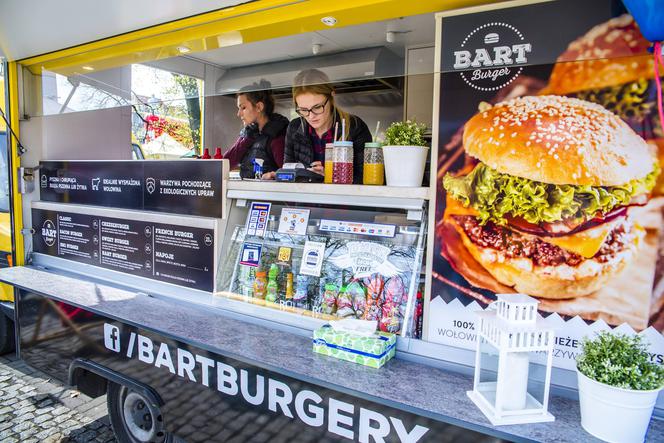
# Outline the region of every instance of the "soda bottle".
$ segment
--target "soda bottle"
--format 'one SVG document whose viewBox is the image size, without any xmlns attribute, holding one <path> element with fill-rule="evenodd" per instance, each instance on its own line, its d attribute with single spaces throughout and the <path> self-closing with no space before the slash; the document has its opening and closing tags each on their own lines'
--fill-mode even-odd
<svg viewBox="0 0 664 443">
<path fill-rule="evenodd" d="M 307 275 L 298 275 L 296 280 L 297 284 L 295 294 L 293 300 L 294 306 L 301 308 L 306 308 L 307 306 L 309 278 Z"/>
<path fill-rule="evenodd" d="M 278 284 L 277 280 L 279 273 L 279 269 L 277 265 L 273 263 L 270 267 L 268 274 L 268 283 L 267 283 L 265 300 L 271 302 L 276 302 L 278 295 Z"/>
<path fill-rule="evenodd" d="M 254 297 L 262 299 L 265 299 L 266 295 L 266 284 L 267 286 L 266 271 L 257 271 L 255 276 L 253 289 Z"/>
<path fill-rule="evenodd" d="M 293 297 L 293 274 L 289 272 L 286 276 L 287 276 L 286 281 L 286 288 L 285 295 L 286 301 L 292 301 Z"/>
</svg>

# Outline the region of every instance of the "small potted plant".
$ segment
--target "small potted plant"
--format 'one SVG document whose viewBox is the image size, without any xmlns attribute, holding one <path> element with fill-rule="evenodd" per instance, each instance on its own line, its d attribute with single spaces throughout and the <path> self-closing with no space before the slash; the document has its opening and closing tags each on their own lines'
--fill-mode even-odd
<svg viewBox="0 0 664 443">
<path fill-rule="evenodd" d="M 383 150 L 385 166 L 386 181 L 388 186 L 421 187 L 426 161 L 429 151 L 424 136 L 427 126 L 408 120 L 404 122 L 394 122 L 386 129 Z"/>
<path fill-rule="evenodd" d="M 598 334 L 592 339 L 585 338 L 582 342 L 582 353 L 577 359 L 577 369 L 581 415 L 581 422 L 584 429 L 596 437 L 609 442 L 643 442 L 659 392 L 664 386 L 664 367 L 650 361 L 642 336 L 611 333 L 605 331 Z"/>
</svg>

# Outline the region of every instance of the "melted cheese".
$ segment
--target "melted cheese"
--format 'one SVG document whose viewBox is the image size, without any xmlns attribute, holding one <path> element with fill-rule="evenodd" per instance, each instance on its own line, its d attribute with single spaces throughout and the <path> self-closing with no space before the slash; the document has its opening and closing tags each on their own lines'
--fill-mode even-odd
<svg viewBox="0 0 664 443">
<path fill-rule="evenodd" d="M 590 258 L 596 255 L 610 233 L 617 225 L 613 222 L 604 223 L 596 227 L 573 234 L 561 237 L 541 237 L 542 240 L 579 255 L 585 258 Z"/>
<path fill-rule="evenodd" d="M 460 202 L 448 196 L 447 195 L 446 202 L 446 207 L 445 211 L 444 218 L 446 218 L 452 215 L 466 215 L 477 216 L 478 212 L 471 207 L 466 207 Z"/>
</svg>

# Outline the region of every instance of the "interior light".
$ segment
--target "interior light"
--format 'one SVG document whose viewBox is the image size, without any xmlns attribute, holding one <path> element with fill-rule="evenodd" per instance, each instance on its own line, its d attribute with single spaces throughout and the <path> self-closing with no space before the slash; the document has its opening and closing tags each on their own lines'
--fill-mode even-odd
<svg viewBox="0 0 664 443">
<path fill-rule="evenodd" d="M 337 23 L 337 19 L 334 17 L 330 16 L 326 16 L 326 17 L 321 18 L 321 22 L 327 26 L 333 26 Z"/>
<path fill-rule="evenodd" d="M 188 47 L 186 46 L 179 46 L 175 49 L 177 49 L 179 53 L 184 54 L 188 53 L 192 50 Z"/>
<path fill-rule="evenodd" d="M 93 71 L 94 69 L 93 67 L 89 66 L 82 66 L 82 69 L 88 71 Z"/>
<path fill-rule="evenodd" d="M 312 51 L 313 55 L 315 55 L 319 54 L 320 51 L 322 46 L 320 43 L 315 43 L 313 44 L 312 45 Z"/>
</svg>

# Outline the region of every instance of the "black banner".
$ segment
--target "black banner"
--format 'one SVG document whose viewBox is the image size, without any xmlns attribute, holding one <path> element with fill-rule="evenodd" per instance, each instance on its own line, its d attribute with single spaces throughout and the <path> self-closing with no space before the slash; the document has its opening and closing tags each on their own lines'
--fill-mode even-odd
<svg viewBox="0 0 664 443">
<path fill-rule="evenodd" d="M 187 160 L 178 161 L 50 161 L 40 162 L 40 196 L 43 201 L 94 205 L 130 209 L 145 210 L 222 218 L 222 161 L 207 160 L 203 161 Z"/>
<path fill-rule="evenodd" d="M 206 291 L 213 292 L 214 233 L 212 229 L 195 228 L 82 214 L 33 209 L 32 216 L 34 230 L 33 243 L 34 252 L 42 253 L 129 274 Z"/>
<path fill-rule="evenodd" d="M 291 377 L 143 329 L 137 328 L 64 303 L 53 303 L 39 295 L 21 291 L 19 316 L 22 356 L 29 364 L 46 372 L 50 376 L 66 380 L 71 362 L 78 358 L 84 358 L 122 374 L 130 375 L 135 381 L 148 386 L 166 402 L 162 407 L 165 430 L 189 442 L 205 443 L 229 441 L 232 435 L 239 441 L 256 441 L 255 435 L 267 436 L 267 441 L 291 441 L 296 434 L 297 440 L 306 443 L 325 442 L 440 442 L 450 435 L 457 435 L 467 441 L 482 442 L 502 440 L 369 400 Z M 93 327 L 82 328 L 78 335 L 60 320 L 64 314 L 75 324 L 97 324 Z M 318 364 L 349 365 L 330 358 L 329 362 L 316 359 Z M 40 325 L 38 341 L 34 339 L 37 321 Z M 215 333 L 226 334 L 225 329 L 210 329 Z M 372 373 L 366 377 L 381 377 Z M 245 324 L 233 323 L 236 327 Z"/>
</svg>

